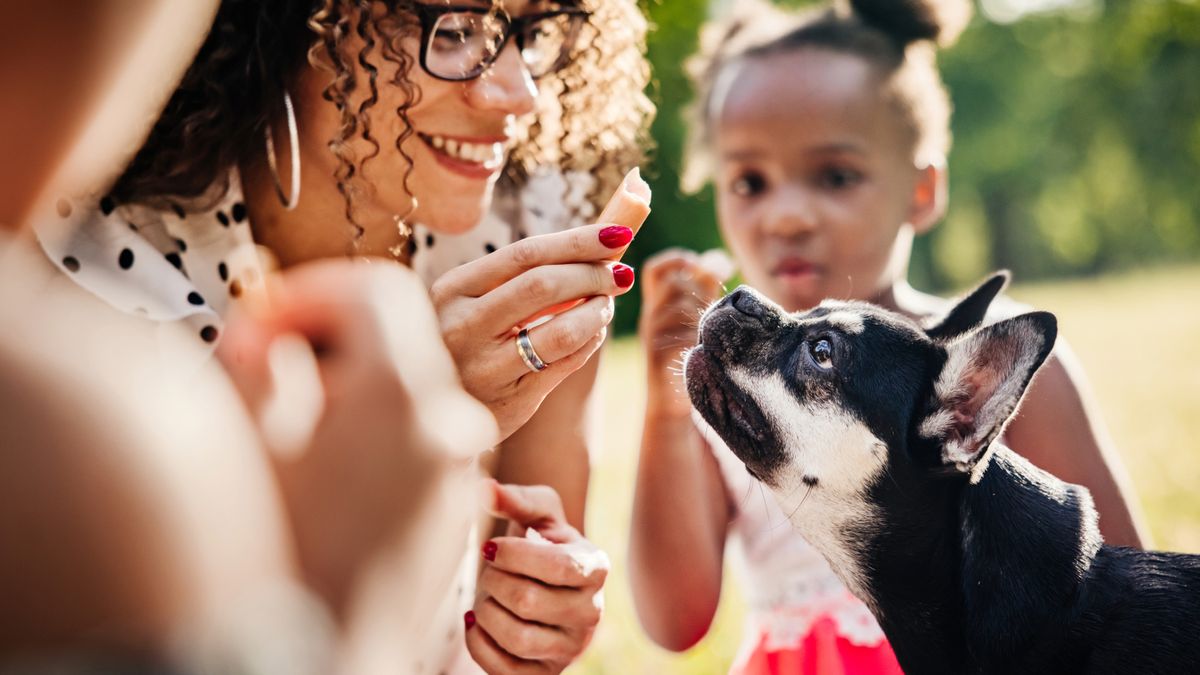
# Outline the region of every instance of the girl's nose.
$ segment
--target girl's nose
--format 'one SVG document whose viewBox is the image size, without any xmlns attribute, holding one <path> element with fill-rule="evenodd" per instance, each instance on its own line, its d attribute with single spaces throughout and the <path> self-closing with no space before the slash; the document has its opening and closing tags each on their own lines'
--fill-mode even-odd
<svg viewBox="0 0 1200 675">
<path fill-rule="evenodd" d="M 497 58 L 481 76 L 469 82 L 466 91 L 466 97 L 471 106 L 481 110 L 493 110 L 518 116 L 533 112 L 538 91 L 537 86 L 521 58 L 514 40 L 506 44 Z"/>
<path fill-rule="evenodd" d="M 764 228 L 769 234 L 784 237 L 806 234 L 816 229 L 819 222 L 817 210 L 812 198 L 801 189 L 779 189 L 764 221 Z"/>
</svg>

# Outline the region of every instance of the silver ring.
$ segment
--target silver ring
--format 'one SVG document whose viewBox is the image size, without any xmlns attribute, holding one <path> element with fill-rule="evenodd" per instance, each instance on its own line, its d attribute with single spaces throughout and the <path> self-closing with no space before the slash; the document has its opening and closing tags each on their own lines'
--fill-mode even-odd
<svg viewBox="0 0 1200 675">
<path fill-rule="evenodd" d="M 539 372 L 547 368 L 547 364 L 538 356 L 532 345 L 527 329 L 521 329 L 516 336 L 516 343 L 517 351 L 521 359 L 528 368 L 534 372 Z"/>
</svg>

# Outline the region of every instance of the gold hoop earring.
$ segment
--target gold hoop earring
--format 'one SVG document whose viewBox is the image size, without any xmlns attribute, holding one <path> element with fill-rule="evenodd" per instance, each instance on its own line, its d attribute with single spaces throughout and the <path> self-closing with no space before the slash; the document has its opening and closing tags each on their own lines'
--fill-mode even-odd
<svg viewBox="0 0 1200 675">
<path fill-rule="evenodd" d="M 290 195 L 285 194 L 278 171 L 271 123 L 267 122 L 265 128 L 265 142 L 268 165 L 277 195 L 286 210 L 293 210 L 298 203 L 300 192 L 300 172 L 301 168 L 298 138 L 298 129 L 292 101 L 286 89 L 283 93 L 283 101 L 287 116 L 288 131 L 290 146 L 291 170 L 291 190 Z"/>
</svg>

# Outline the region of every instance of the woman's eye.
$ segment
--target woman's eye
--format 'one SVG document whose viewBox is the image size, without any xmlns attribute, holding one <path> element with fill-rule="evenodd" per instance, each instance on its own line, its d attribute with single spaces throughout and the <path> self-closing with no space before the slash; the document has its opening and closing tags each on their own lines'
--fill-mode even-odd
<svg viewBox="0 0 1200 675">
<path fill-rule="evenodd" d="M 861 182 L 863 177 L 861 173 L 850 169 L 833 167 L 822 170 L 818 177 L 818 182 L 823 186 L 831 189 L 838 190 L 854 186 Z"/>
<path fill-rule="evenodd" d="M 735 178 L 730 185 L 730 189 L 733 194 L 743 198 L 752 197 L 762 193 L 766 188 L 766 180 L 762 175 L 756 172 L 748 172 L 740 175 Z"/>
<path fill-rule="evenodd" d="M 829 369 L 832 367 L 833 349 L 831 341 L 825 337 L 808 343 L 809 352 L 814 362 L 823 369 Z"/>
<path fill-rule="evenodd" d="M 435 33 L 435 39 L 448 42 L 456 45 L 460 44 L 464 44 L 473 37 L 473 31 L 469 28 L 464 27 L 460 28 L 446 27 L 448 28 L 439 28 Z"/>
</svg>

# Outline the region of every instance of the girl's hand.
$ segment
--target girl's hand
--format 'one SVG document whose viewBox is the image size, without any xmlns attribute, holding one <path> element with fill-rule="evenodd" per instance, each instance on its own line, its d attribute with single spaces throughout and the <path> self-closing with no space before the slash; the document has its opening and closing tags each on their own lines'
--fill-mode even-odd
<svg viewBox="0 0 1200 675">
<path fill-rule="evenodd" d="M 691 408 L 678 373 L 682 351 L 695 345 L 698 320 L 704 308 L 721 296 L 724 282 L 732 273 L 732 264 L 723 252 L 716 250 L 700 255 L 684 249 L 668 249 L 646 260 L 643 276 L 641 316 L 639 322 L 639 335 L 646 351 L 648 369 L 650 406 L 663 406 L 666 412 L 688 413 Z"/>
<path fill-rule="evenodd" d="M 613 313 L 613 297 L 629 291 L 635 277 L 631 267 L 608 260 L 632 240 L 632 229 L 622 226 L 593 225 L 521 240 L 447 273 L 432 286 L 431 296 L 446 344 L 456 362 L 465 388 L 494 413 L 504 439 L 530 419 L 548 393 L 587 361 L 600 346 Z M 527 331 L 535 352 L 548 367 L 534 373 L 519 357 L 515 330 L 538 311 L 580 298 L 590 299 Z"/>
<path fill-rule="evenodd" d="M 558 673 L 578 657 L 587 646 L 603 612 L 603 588 L 610 566 L 608 557 L 567 523 L 558 493 L 548 487 L 492 484 L 494 498 L 493 515 L 510 520 L 508 536 L 489 539 L 483 547 L 484 566 L 480 575 L 474 609 L 465 616 L 467 648 L 474 659 L 487 673 Z M 542 536 L 522 536 L 529 527 Z"/>
</svg>

